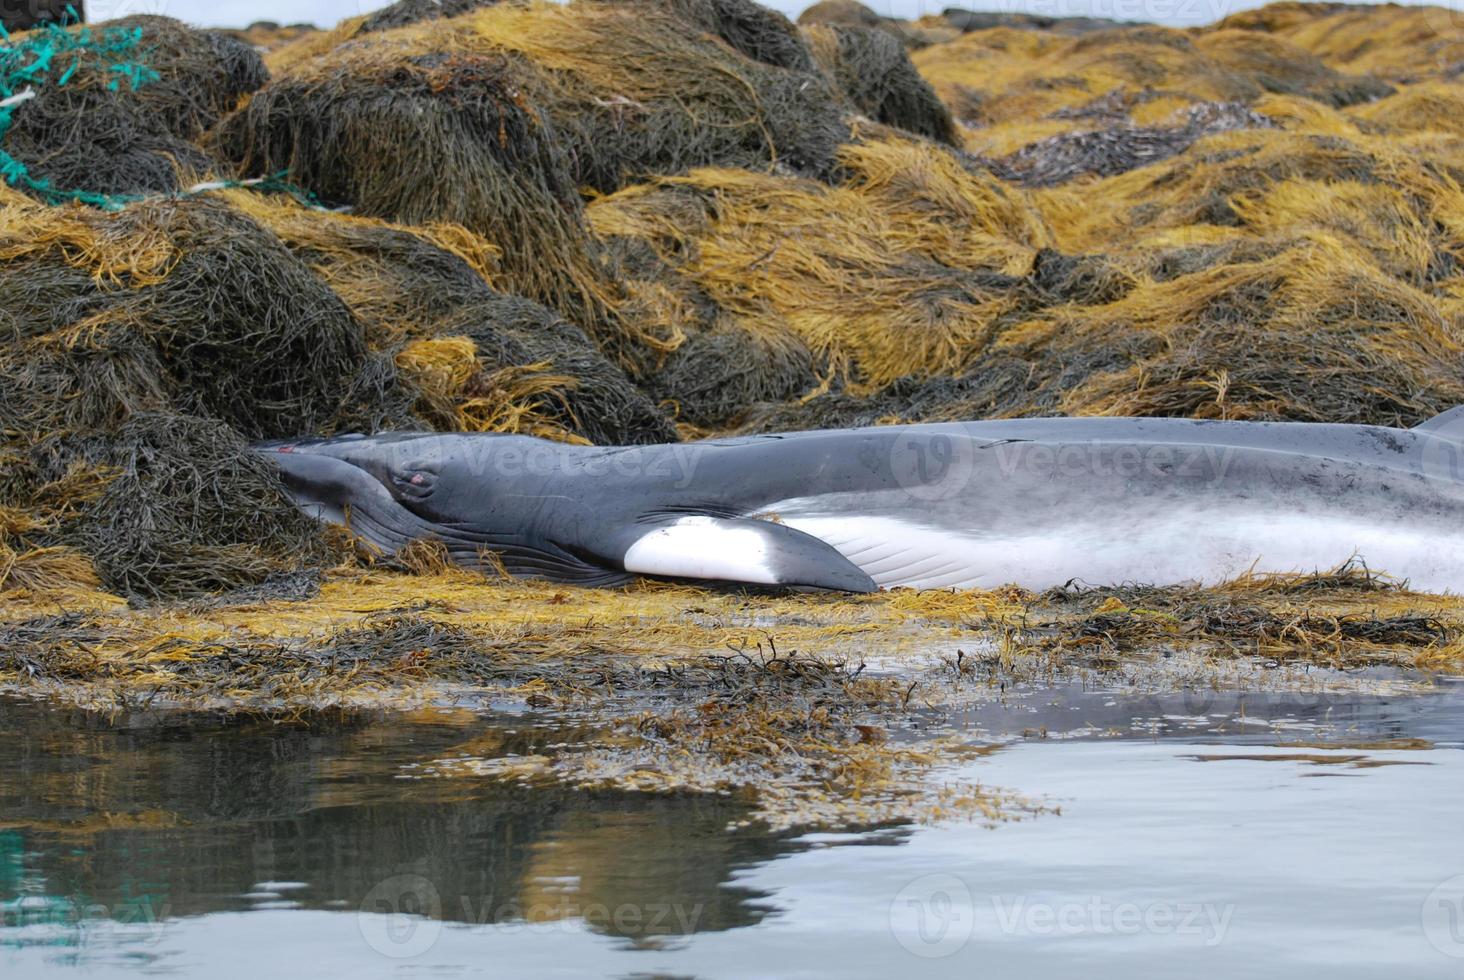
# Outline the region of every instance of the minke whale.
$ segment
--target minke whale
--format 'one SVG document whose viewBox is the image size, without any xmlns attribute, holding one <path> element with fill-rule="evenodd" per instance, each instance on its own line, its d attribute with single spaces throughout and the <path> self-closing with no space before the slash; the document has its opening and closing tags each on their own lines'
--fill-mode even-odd
<svg viewBox="0 0 1464 980">
<path fill-rule="evenodd" d="M 348 528 L 384 554 L 417 539 L 439 539 L 456 563 L 499 564 L 513 575 L 589 585 L 615 585 L 637 576 L 858 592 L 902 586 L 920 589 L 1018 586 L 1214 583 L 1247 573 L 1311 572 L 1357 560 L 1427 591 L 1464 589 L 1464 411 L 1462 406 L 1412 429 L 1360 425 L 1117 418 L 1018 419 L 815 431 L 637 447 L 574 446 L 518 435 L 393 433 L 259 444 L 255 449 L 277 463 L 284 483 L 302 510 Z"/>
</svg>

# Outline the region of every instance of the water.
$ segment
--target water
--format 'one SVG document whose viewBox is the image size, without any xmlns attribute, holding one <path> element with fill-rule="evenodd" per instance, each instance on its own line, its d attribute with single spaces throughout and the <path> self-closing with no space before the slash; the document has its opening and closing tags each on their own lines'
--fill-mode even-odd
<svg viewBox="0 0 1464 980">
<path fill-rule="evenodd" d="M 972 706 L 949 721 L 953 730 L 1007 747 L 948 773 L 1041 798 L 1049 812 L 1016 823 L 888 827 L 838 834 L 726 829 L 747 812 L 735 798 L 588 793 L 466 780 L 408 778 L 417 763 L 450 754 L 531 754 L 588 736 L 565 719 L 446 710 L 310 718 L 293 724 L 147 713 L 108 719 L 35 703 L 0 700 L 0 977 L 192 975 L 251 978 L 309 970 L 311 976 L 885 976 L 914 970 L 928 976 L 1209 975 L 1375 977 L 1382 968 L 1410 977 L 1464 976 L 1464 687 L 1454 682 L 1435 692 L 1388 695 L 1148 695 L 1078 688 L 1026 689 Z"/>
</svg>

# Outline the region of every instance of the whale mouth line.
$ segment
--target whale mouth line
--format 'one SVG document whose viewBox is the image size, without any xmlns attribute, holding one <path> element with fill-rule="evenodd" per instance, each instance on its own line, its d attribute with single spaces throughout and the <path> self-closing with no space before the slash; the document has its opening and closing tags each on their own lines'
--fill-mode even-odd
<svg viewBox="0 0 1464 980">
<path fill-rule="evenodd" d="M 316 518 L 340 525 L 386 554 L 395 553 L 413 540 L 435 537 L 456 537 L 451 531 L 414 513 L 395 498 L 376 476 L 355 464 L 332 455 L 308 451 L 299 443 L 257 445 L 255 451 L 275 462 L 287 491 L 298 508 Z"/>
</svg>

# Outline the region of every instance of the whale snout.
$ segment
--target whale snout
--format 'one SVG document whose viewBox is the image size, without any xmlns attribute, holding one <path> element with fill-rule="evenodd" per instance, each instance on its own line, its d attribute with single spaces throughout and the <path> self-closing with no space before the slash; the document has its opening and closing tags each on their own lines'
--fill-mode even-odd
<svg viewBox="0 0 1464 980">
<path fill-rule="evenodd" d="M 255 444 L 252 448 L 277 466 L 285 488 L 300 509 L 314 518 L 344 526 L 385 553 L 395 552 L 412 540 L 433 535 L 436 526 L 422 519 L 399 503 L 377 475 L 337 452 L 342 443 L 358 442 L 360 437 L 312 441 L 275 441 Z"/>
</svg>

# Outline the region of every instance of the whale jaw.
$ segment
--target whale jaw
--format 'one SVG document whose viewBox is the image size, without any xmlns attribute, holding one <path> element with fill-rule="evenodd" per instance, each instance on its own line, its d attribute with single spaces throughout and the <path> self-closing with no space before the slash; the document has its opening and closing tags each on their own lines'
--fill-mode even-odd
<svg viewBox="0 0 1464 980">
<path fill-rule="evenodd" d="M 394 553 L 412 540 L 426 535 L 430 527 L 395 501 L 379 482 L 357 467 L 331 456 L 272 446 L 256 447 L 256 451 L 270 459 L 278 466 L 283 484 L 297 506 L 304 512 L 320 520 L 344 526 L 382 553 Z"/>
</svg>

